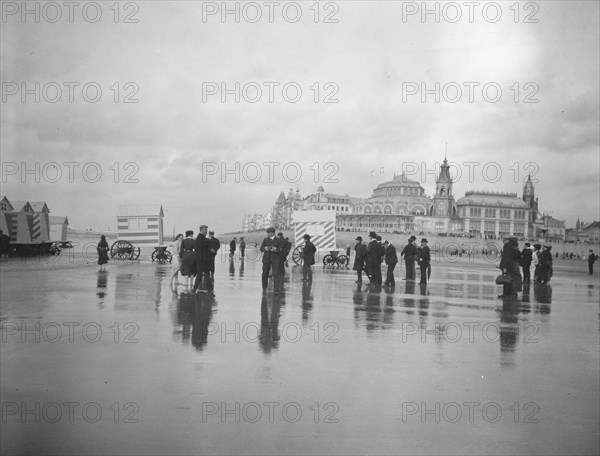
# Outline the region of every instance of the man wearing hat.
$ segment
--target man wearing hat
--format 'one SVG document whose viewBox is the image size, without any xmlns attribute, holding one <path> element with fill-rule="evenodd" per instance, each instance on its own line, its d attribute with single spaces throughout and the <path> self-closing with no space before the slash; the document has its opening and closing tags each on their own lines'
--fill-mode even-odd
<svg viewBox="0 0 600 456">
<path fill-rule="evenodd" d="M 267 229 L 267 236 L 263 241 L 260 247 L 260 251 L 263 252 L 263 256 L 262 261 L 263 265 L 262 274 L 262 285 L 263 293 L 266 293 L 268 284 L 269 272 L 272 272 L 273 281 L 275 294 L 278 294 L 281 289 L 281 276 L 280 267 L 282 264 L 282 257 L 283 247 L 279 239 L 275 235 L 275 230 L 272 226 Z"/>
<path fill-rule="evenodd" d="M 285 267 L 287 264 L 287 258 L 291 249 L 292 245 L 290 241 L 285 238 L 284 237 L 282 232 L 279 232 L 277 235 L 278 238 L 282 247 L 281 263 L 280 268 L 280 274 L 283 278 L 285 275 Z"/>
<path fill-rule="evenodd" d="M 211 244 L 211 240 L 206 237 L 208 230 L 208 225 L 201 225 L 199 228 L 199 233 L 196 238 L 194 247 L 196 260 L 196 267 L 197 269 L 195 282 L 193 288 L 193 292 L 202 291 L 207 291 L 212 292 L 212 281 L 210 277 L 210 265 L 211 261 L 209 252 Z"/>
<path fill-rule="evenodd" d="M 207 239 L 210 241 L 209 250 L 208 248 L 209 268 L 210 284 L 209 291 L 214 294 L 214 283 L 215 261 L 217 253 L 221 246 L 219 239 L 214 236 L 214 231 L 209 231 Z"/>
<path fill-rule="evenodd" d="M 415 280 L 416 276 L 415 266 L 415 262 L 417 255 L 417 248 L 414 243 L 417 238 L 413 235 L 408 239 L 408 243 L 402 250 L 400 256 L 404 256 L 405 263 L 406 269 L 406 277 L 402 280 Z"/>
<path fill-rule="evenodd" d="M 355 257 L 354 261 L 353 270 L 357 271 L 357 279 L 356 283 L 362 283 L 362 271 L 365 266 L 365 260 L 366 252 L 367 248 L 365 244 L 363 244 L 363 240 L 361 236 L 356 237 L 355 253 Z"/>
<path fill-rule="evenodd" d="M 395 287 L 394 270 L 396 265 L 398 261 L 395 247 L 386 240 L 383 244 L 384 248 L 385 263 L 387 264 L 387 271 L 386 280 L 383 285 L 387 287 L 388 286 Z"/>
<path fill-rule="evenodd" d="M 421 245 L 418 249 L 418 262 L 420 267 L 421 275 L 420 284 L 427 284 L 431 273 L 430 258 L 430 250 L 428 246 L 428 242 L 426 238 L 422 238 Z"/>
<path fill-rule="evenodd" d="M 371 240 L 367 246 L 365 261 L 367 274 L 369 277 L 371 284 L 381 285 L 382 281 L 380 264 L 381 258 L 381 253 L 379 244 L 377 241 L 377 235 L 373 230 L 368 234 Z"/>
<path fill-rule="evenodd" d="M 521 251 L 520 266 L 522 267 L 523 277 L 523 283 L 527 283 L 531 282 L 530 273 L 530 269 L 532 261 L 532 255 L 531 244 L 527 242 L 524 246 L 523 250 Z"/>
<path fill-rule="evenodd" d="M 315 263 L 315 258 L 316 248 L 314 244 L 310 241 L 310 235 L 306 234 L 303 236 L 305 243 L 302 251 L 303 265 L 303 282 L 312 282 L 312 267 Z"/>
</svg>

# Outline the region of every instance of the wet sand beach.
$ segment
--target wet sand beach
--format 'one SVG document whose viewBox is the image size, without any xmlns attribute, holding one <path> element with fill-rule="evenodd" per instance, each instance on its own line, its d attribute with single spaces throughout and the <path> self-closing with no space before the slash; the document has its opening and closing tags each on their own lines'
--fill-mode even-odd
<svg viewBox="0 0 600 456">
<path fill-rule="evenodd" d="M 425 288 L 412 281 L 402 281 L 403 267 L 396 267 L 396 287 L 392 291 L 356 283 L 353 270 L 316 268 L 312 285 L 303 284 L 298 267 L 287 268 L 283 294 L 261 293 L 259 261 L 216 261 L 215 295 L 186 293 L 181 285 L 174 294 L 169 287 L 170 266 L 147 261 L 110 261 L 106 272 L 99 272 L 91 255 L 88 263 L 78 251 L 64 252 L 59 258 L 14 260 L 1 265 L 2 454 L 583 454 L 599 453 L 599 274 L 590 277 L 583 262 L 555 262 L 555 275 L 549 285 L 527 287 L 517 300 L 497 299 L 502 287 L 495 285 L 496 265 L 481 260 L 432 263 L 431 283 Z"/>
</svg>

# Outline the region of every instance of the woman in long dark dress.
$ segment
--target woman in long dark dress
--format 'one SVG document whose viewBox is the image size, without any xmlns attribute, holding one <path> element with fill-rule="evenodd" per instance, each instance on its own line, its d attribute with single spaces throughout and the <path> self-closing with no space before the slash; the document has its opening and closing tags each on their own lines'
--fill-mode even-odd
<svg viewBox="0 0 600 456">
<path fill-rule="evenodd" d="M 510 278 L 511 282 L 503 285 L 503 294 L 498 297 L 508 297 L 515 298 L 518 292 L 522 291 L 522 277 L 520 271 L 519 262 L 521 253 L 518 247 L 518 239 L 515 237 L 508 237 L 502 251 L 500 264 L 499 267 L 502 271 L 502 273 L 508 275 Z"/>
<path fill-rule="evenodd" d="M 181 243 L 180 251 L 181 267 L 180 274 L 186 278 L 186 290 L 192 287 L 194 278 L 196 275 L 196 261 L 194 249 L 195 243 L 192 230 L 185 231 L 186 237 Z"/>
<path fill-rule="evenodd" d="M 108 253 L 109 247 L 105 237 L 105 235 L 101 235 L 101 239 L 97 246 L 98 259 L 98 263 L 100 266 L 100 271 L 105 270 L 104 265 L 108 263 Z"/>
</svg>

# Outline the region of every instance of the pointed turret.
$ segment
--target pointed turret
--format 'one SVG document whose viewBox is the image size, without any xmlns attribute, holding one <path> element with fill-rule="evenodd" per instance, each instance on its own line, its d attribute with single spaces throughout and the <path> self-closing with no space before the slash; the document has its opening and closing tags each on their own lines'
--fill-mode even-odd
<svg viewBox="0 0 600 456">
<path fill-rule="evenodd" d="M 535 193 L 533 184 L 531 180 L 531 176 L 529 174 L 528 177 L 523 189 L 523 198 L 521 199 L 527 203 L 530 208 L 533 208 L 533 206 L 535 199 Z"/>
<path fill-rule="evenodd" d="M 453 183 L 449 171 L 450 167 L 445 156 L 443 163 L 440 167 L 440 172 L 437 180 L 436 181 L 436 196 L 452 196 L 452 185 Z"/>
</svg>

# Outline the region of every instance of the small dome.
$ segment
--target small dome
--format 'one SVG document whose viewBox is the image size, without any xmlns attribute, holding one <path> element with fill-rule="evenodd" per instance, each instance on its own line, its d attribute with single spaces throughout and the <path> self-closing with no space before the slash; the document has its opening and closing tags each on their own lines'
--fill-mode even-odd
<svg viewBox="0 0 600 456">
<path fill-rule="evenodd" d="M 324 193 L 324 189 L 323 186 L 319 186 L 317 190 L 318 193 Z"/>
</svg>

